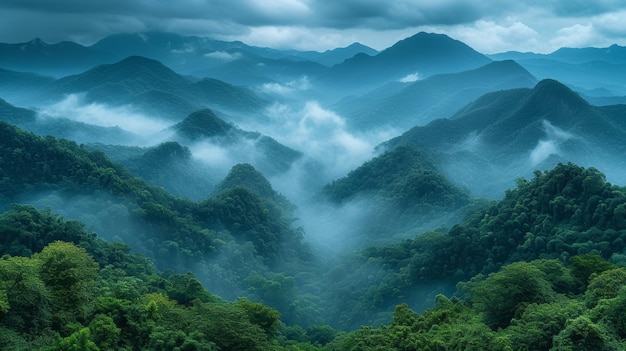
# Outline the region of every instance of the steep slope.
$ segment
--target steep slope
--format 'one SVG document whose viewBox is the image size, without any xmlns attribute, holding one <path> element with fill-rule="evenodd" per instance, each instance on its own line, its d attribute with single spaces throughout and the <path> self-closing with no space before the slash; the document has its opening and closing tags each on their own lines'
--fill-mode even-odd
<svg viewBox="0 0 626 351">
<path fill-rule="evenodd" d="M 436 74 L 458 72 L 482 66 L 492 61 L 485 56 L 475 51 L 460 41 L 454 40 L 445 35 L 420 32 L 413 36 L 400 41 L 389 48 L 373 56 L 361 53 L 333 67 L 319 82 L 330 88 L 339 89 L 348 89 L 353 92 L 363 92 L 386 83 L 400 80 L 408 75 L 417 74 L 423 77 L 428 77 Z"/>
<path fill-rule="evenodd" d="M 496 61 L 474 70 L 457 73 L 437 75 L 411 83 L 405 84 L 404 88 L 387 96 L 378 97 L 373 94 L 367 94 L 359 98 L 350 100 L 339 104 L 339 110 L 349 118 L 351 124 L 361 128 L 375 128 L 383 126 L 389 126 L 401 129 L 407 129 L 416 125 L 423 125 L 435 119 L 449 117 L 470 102 L 491 91 L 527 87 L 532 87 L 536 84 L 536 80 L 529 72 L 513 61 Z"/>
<path fill-rule="evenodd" d="M 470 199 L 468 193 L 448 180 L 437 168 L 431 156 L 427 153 L 413 147 L 398 147 L 375 158 L 354 169 L 344 177 L 327 184 L 322 191 L 322 199 L 328 200 L 338 209 L 336 215 L 341 217 L 344 209 L 356 209 L 361 215 L 359 221 L 350 221 L 350 226 L 356 237 L 345 237 L 346 241 L 359 241 L 357 247 L 374 244 L 384 244 L 406 238 L 406 234 L 454 223 L 458 218 L 458 210 L 469 203 Z"/>
<path fill-rule="evenodd" d="M 597 167 L 604 171 L 613 179 L 619 179 L 623 165 L 618 156 L 626 151 L 626 131 L 621 124 L 614 121 L 615 113 L 608 115 L 600 109 L 589 104 L 577 94 L 559 82 L 552 80 L 543 80 L 532 89 L 518 89 L 488 94 L 469 104 L 450 119 L 436 120 L 423 127 L 416 127 L 386 143 L 387 148 L 410 144 L 419 146 L 444 155 L 440 165 L 447 175 L 484 195 L 488 188 L 481 188 L 476 185 L 486 182 L 492 184 L 491 189 L 501 191 L 516 178 L 529 174 L 535 168 L 548 168 L 560 161 L 572 161 Z M 467 182 L 463 180 L 469 174 L 482 181 Z M 507 182 L 498 185 L 493 182 Z M 488 196 L 498 196 L 492 193 Z"/>
<path fill-rule="evenodd" d="M 454 226 L 420 234 L 408 240 L 384 246 L 369 248 L 356 253 L 354 260 L 335 267 L 329 274 L 339 283 L 324 300 L 334 301 L 339 312 L 346 303 L 353 312 L 342 321 L 352 328 L 363 323 L 359 319 L 363 314 L 376 321 L 375 311 L 390 310 L 399 303 L 407 303 L 417 309 L 423 309 L 425 299 L 431 299 L 442 290 L 443 283 L 452 284 L 479 274 L 488 274 L 507 264 L 519 261 L 527 262 L 541 258 L 566 262 L 575 255 L 597 254 L 606 259 L 621 257 L 624 247 L 626 218 L 624 188 L 610 184 L 598 170 L 569 164 L 558 164 L 555 168 L 544 172 L 536 172 L 531 179 L 520 179 L 515 188 L 508 190 L 502 200 L 483 204 L 462 223 Z M 568 280 L 562 280 L 558 288 L 563 289 Z M 430 297 L 425 297 L 418 292 L 430 292 Z M 586 276 L 581 284 L 586 285 Z"/>
<path fill-rule="evenodd" d="M 35 122 L 36 114 L 34 111 L 27 109 L 17 107 L 0 98 L 0 120 L 13 124 L 23 124 Z"/>
<path fill-rule="evenodd" d="M 293 221 L 288 210 L 283 211 L 279 204 L 262 197 L 256 192 L 243 187 L 224 188 L 217 196 L 205 198 L 201 203 L 170 195 L 160 187 L 152 186 L 132 175 L 120 165 L 113 163 L 101 152 L 91 152 L 72 142 L 51 137 L 42 137 L 22 131 L 4 122 L 0 122 L 0 152 L 7 156 L 0 159 L 0 210 L 7 210 L 10 203 L 20 202 L 33 203 L 41 207 L 49 207 L 67 217 L 83 220 L 103 238 L 126 242 L 135 250 L 153 258 L 160 268 L 181 271 L 200 270 L 207 274 L 199 277 L 209 289 L 229 299 L 244 295 L 248 287 L 245 279 L 253 271 L 260 276 L 271 276 L 276 273 L 295 274 L 286 267 L 301 268 L 304 261 L 309 260 L 308 249 L 301 241 L 301 233 L 290 225 Z M 167 147 L 155 150 L 162 153 L 171 149 Z M 229 259 L 221 262 L 221 254 L 227 255 Z"/>
</svg>

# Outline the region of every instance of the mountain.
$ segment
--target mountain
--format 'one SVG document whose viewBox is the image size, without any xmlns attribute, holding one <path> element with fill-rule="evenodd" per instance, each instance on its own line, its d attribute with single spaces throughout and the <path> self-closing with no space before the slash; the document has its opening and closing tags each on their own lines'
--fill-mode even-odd
<svg viewBox="0 0 626 351">
<path fill-rule="evenodd" d="M 340 64 L 333 66 L 325 76 L 320 78 L 320 82 L 329 88 L 340 89 L 349 89 L 354 92 L 365 92 L 383 84 L 400 80 L 407 76 L 417 74 L 421 77 L 427 77 L 437 74 L 458 72 L 477 68 L 492 61 L 460 41 L 454 40 L 445 35 L 420 32 L 413 36 L 402 40 L 373 56 L 364 53 L 358 54 Z"/>
<path fill-rule="evenodd" d="M 322 52 L 312 51 L 307 51 L 303 52 L 299 51 L 289 51 L 293 56 L 301 58 L 305 60 L 316 62 L 326 66 L 331 67 L 355 56 L 359 54 L 365 54 L 372 57 L 378 53 L 376 50 L 357 42 L 346 47 L 333 49 Z"/>
<path fill-rule="evenodd" d="M 603 93 L 597 92 L 593 93 L 592 97 L 613 97 L 626 95 L 626 90 L 622 83 L 626 77 L 626 48 L 618 45 L 614 45 L 604 48 L 562 48 L 548 54 L 540 54 L 511 52 L 489 55 L 490 58 L 499 60 L 506 59 L 514 59 L 539 79 L 551 78 L 562 82 L 582 93 L 589 91 L 603 90 Z M 594 102 L 601 102 L 601 99 L 595 99 Z"/>
<path fill-rule="evenodd" d="M 190 114 L 182 121 L 171 127 L 177 134 L 176 138 L 183 144 L 193 144 L 202 145 L 206 143 L 217 147 L 227 154 L 227 158 L 234 160 L 234 163 L 251 163 L 264 174 L 271 175 L 286 172 L 296 160 L 302 157 L 302 153 L 281 144 L 272 138 L 257 132 L 245 131 L 221 119 L 211 109 L 203 109 Z"/>
<path fill-rule="evenodd" d="M 530 174 L 534 168 L 548 168 L 559 162 L 570 161 L 599 168 L 613 178 L 621 179 L 625 165 L 618 156 L 626 152 L 626 133 L 617 111 L 626 111 L 625 106 L 614 106 L 610 113 L 604 113 L 609 109 L 592 106 L 581 97 L 563 84 L 553 80 L 542 80 L 532 89 L 523 88 L 489 93 L 469 104 L 449 119 L 436 120 L 424 126 L 417 126 L 400 136 L 385 143 L 385 147 L 391 148 L 408 144 L 431 150 L 442 157 L 439 166 L 453 180 L 468 187 L 477 195 L 494 197 L 516 178 Z"/>
<path fill-rule="evenodd" d="M 34 72 L 39 74 L 59 77 L 80 72 L 100 64 L 109 63 L 116 61 L 116 56 L 107 52 L 92 49 L 72 42 L 66 41 L 54 44 L 49 44 L 38 38 L 37 38 L 25 43 L 12 44 L 0 43 L 0 67 L 11 70 L 30 72 Z"/>
<path fill-rule="evenodd" d="M 514 61 L 495 61 L 476 69 L 462 72 L 436 75 L 410 83 L 402 83 L 403 88 L 395 90 L 386 86 L 357 98 L 347 99 L 338 104 L 338 111 L 347 117 L 351 124 L 360 128 L 374 128 L 386 126 L 401 129 L 407 129 L 416 125 L 423 125 L 435 119 L 449 117 L 470 102 L 491 91 L 534 86 L 537 81 L 531 74 Z"/>
<path fill-rule="evenodd" d="M 177 119 L 209 104 L 214 108 L 236 113 L 260 111 L 267 103 L 250 90 L 213 79 L 191 79 L 180 75 L 156 60 L 138 56 L 131 56 L 113 64 L 100 65 L 80 74 L 58 79 L 46 87 L 48 100 L 53 101 L 67 94 L 84 94 L 88 102 L 106 103 L 113 106 L 132 105 L 148 113 L 158 113 L 158 116 L 170 119 Z"/>
<path fill-rule="evenodd" d="M 0 99 L 0 120 L 13 124 L 24 124 L 34 122 L 36 117 L 36 113 L 31 110 L 17 107 L 13 105 L 2 99 Z"/>
<path fill-rule="evenodd" d="M 304 75 L 316 75 L 327 68 L 320 63 L 308 60 L 308 56 L 327 57 L 332 60 L 334 56 L 342 55 L 329 53 L 316 55 L 312 53 L 307 54 L 297 51 L 286 51 L 250 46 L 239 41 L 229 42 L 209 38 L 190 36 L 183 36 L 175 33 L 153 32 L 135 33 L 117 34 L 104 38 L 93 45 L 92 49 L 110 52 L 122 57 L 133 56 L 143 56 L 158 60 L 179 73 L 199 77 L 208 77 L 227 81 L 233 84 L 254 86 L 270 82 L 288 82 Z"/>
<path fill-rule="evenodd" d="M 358 241 L 357 247 L 385 244 L 405 238 L 407 234 L 452 224 L 459 220 L 459 210 L 471 201 L 467 191 L 454 184 L 439 171 L 431 154 L 411 146 L 400 146 L 370 160 L 348 173 L 345 177 L 335 180 L 323 187 L 320 199 L 328 201 L 339 209 L 333 214 L 343 218 L 345 209 L 357 209 L 361 216 L 358 221 L 350 221 L 355 237 L 351 238 L 345 237 L 344 241 Z"/>
<path fill-rule="evenodd" d="M 273 273 L 292 274 L 289 267 L 304 267 L 302 263 L 310 259 L 308 249 L 301 240 L 301 232 L 291 227 L 290 208 L 281 209 L 281 204 L 263 197 L 243 185 L 230 188 L 223 187 L 219 194 L 196 202 L 170 194 L 160 187 L 151 185 L 130 173 L 120 164 L 111 162 L 101 151 L 91 151 L 68 140 L 39 136 L 19 129 L 5 122 L 0 122 L 0 152 L 7 157 L 0 158 L 0 209 L 6 211 L 14 202 L 29 203 L 44 208 L 53 208 L 67 217 L 82 220 L 104 239 L 126 242 L 136 252 L 140 252 L 154 259 L 159 268 L 188 272 L 194 267 L 204 272 L 198 278 L 214 292 L 230 299 L 243 295 L 248 288 L 246 278 L 254 271 L 258 277 L 271 277 Z M 184 150 L 173 143 L 148 151 L 158 158 L 167 156 L 174 160 L 180 157 L 176 152 Z M 227 255 L 231 263 L 221 262 L 221 254 Z M 284 268 L 273 272 L 268 264 Z"/>
<path fill-rule="evenodd" d="M 40 75 L 35 73 L 19 72 L 0 68 L 0 97 L 11 102 L 12 104 L 22 106 L 33 106 L 37 104 L 32 98 L 34 92 L 39 91 L 54 82 L 54 78 L 47 76 Z"/>
</svg>

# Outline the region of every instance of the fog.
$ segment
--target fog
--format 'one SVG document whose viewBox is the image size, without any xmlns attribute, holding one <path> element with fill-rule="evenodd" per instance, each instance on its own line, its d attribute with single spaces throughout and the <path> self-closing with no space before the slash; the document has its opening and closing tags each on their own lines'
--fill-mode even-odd
<svg viewBox="0 0 626 351">
<path fill-rule="evenodd" d="M 300 292 L 328 297 L 337 294 L 337 299 L 321 302 L 335 311 L 349 311 L 361 291 L 377 288 L 389 272 L 377 262 L 368 262 L 360 267 L 356 279 L 351 270 L 335 269 L 334 264 L 341 262 L 348 267 L 360 249 L 373 245 L 389 245 L 437 228 L 445 229 L 463 220 L 464 208 L 418 213 L 396 207 L 371 194 L 360 194 L 341 203 L 334 203 L 323 196 L 324 186 L 345 176 L 381 153 L 376 146 L 405 132 L 391 127 L 355 131 L 350 128 L 351 121 L 313 97 L 315 88 L 308 76 L 304 75 L 296 79 L 266 82 L 255 88 L 271 103 L 260 113 L 263 118 L 237 118 L 237 123 L 220 115 L 239 130 L 226 135 L 190 140 L 176 133 L 172 123 L 144 113 L 130 105 L 114 105 L 86 100 L 85 94 L 69 94 L 60 101 L 38 109 L 38 118 L 43 121 L 66 120 L 107 129 L 109 134 L 97 136 L 97 131 L 81 134 L 79 125 L 69 138 L 81 143 L 102 143 L 142 147 L 134 156 L 166 141 L 175 141 L 188 148 L 192 157 L 178 169 L 168 163 L 169 171 L 157 174 L 148 180 L 175 195 L 201 201 L 214 194 L 213 186 L 221 181 L 236 164 L 249 163 L 264 174 L 275 189 L 295 205 L 293 227 L 303 229 L 304 241 L 310 245 L 317 265 L 308 272 L 294 275 L 309 277 L 318 290 L 303 283 L 308 278 L 300 278 L 296 287 Z M 193 265 L 167 258 L 155 258 L 155 242 L 142 241 L 135 233 L 151 233 L 150 225 L 139 222 L 133 214 L 138 205 L 100 193 L 68 196 L 57 190 L 25 194 L 19 201 L 43 208 L 48 207 L 65 217 L 77 219 L 106 240 L 127 242 L 135 250 L 181 271 L 191 269 L 211 292 L 229 299 L 248 294 L 254 296 L 241 278 L 256 274 L 268 279 L 281 271 L 288 272 L 295 267 L 269 268 L 258 255 L 252 242 L 243 243 L 234 234 L 220 228 L 215 234 L 219 243 L 236 242 L 242 247 L 223 245 L 210 257 L 196 257 Z M 545 120 L 541 124 L 542 136 L 517 154 L 517 159 L 493 158 L 498 150 L 490 150 L 479 130 L 473 131 L 444 151 L 437 150 L 435 157 L 440 170 L 457 184 L 470 190 L 471 196 L 498 199 L 515 186 L 515 178 L 532 177 L 532 171 L 550 169 L 558 162 L 574 161 L 586 166 L 594 166 L 606 173 L 609 180 L 624 179 L 625 161 L 608 156 L 599 161 L 597 153 L 576 153 L 588 146 L 588 141 Z M 452 293 L 454 282 L 442 281 L 419 285 L 407 293 L 406 303 L 419 310 L 426 308 L 438 292 Z M 294 160 L 285 160 L 280 150 L 263 150 L 258 144 L 266 136 L 302 155 Z M 212 59 L 227 61 L 239 59 L 239 54 L 216 51 L 205 55 Z M 390 315 L 393 306 L 384 306 L 378 311 L 371 311 L 372 315 L 383 320 Z M 409 83 L 421 79 L 419 71 L 403 76 L 400 82 Z M 351 298 L 339 295 L 342 288 L 354 294 Z M 137 158 L 119 156 L 122 162 L 133 162 Z M 173 185 L 167 177 L 178 177 Z M 222 267 L 238 267 L 230 271 Z"/>
<path fill-rule="evenodd" d="M 126 105 L 118 106 L 111 106 L 106 104 L 94 102 L 87 102 L 85 98 L 85 94 L 68 94 L 63 100 L 47 106 L 43 107 L 39 110 L 39 118 L 44 119 L 54 118 L 59 119 L 64 118 L 73 121 L 101 127 L 117 127 L 126 132 L 133 134 L 136 137 L 131 141 L 122 139 L 118 140 L 111 140 L 111 143 L 116 143 L 124 145 L 147 146 L 155 145 L 167 139 L 168 135 L 162 133 L 173 123 L 150 116 L 145 115 L 137 111 L 131 106 Z"/>
</svg>

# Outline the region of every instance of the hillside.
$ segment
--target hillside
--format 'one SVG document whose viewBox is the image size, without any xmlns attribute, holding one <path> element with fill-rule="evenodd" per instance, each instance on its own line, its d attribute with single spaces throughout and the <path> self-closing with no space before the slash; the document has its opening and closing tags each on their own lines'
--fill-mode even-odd
<svg viewBox="0 0 626 351">
<path fill-rule="evenodd" d="M 337 229 L 337 236 L 332 239 L 336 246 L 360 248 L 370 245 L 388 244 L 443 225 L 452 225 L 460 220 L 462 209 L 471 201 L 467 191 L 454 184 L 438 170 L 433 159 L 428 153 L 413 147 L 398 147 L 366 162 L 343 177 L 324 186 L 319 201 L 323 204 L 328 200 L 330 209 L 326 220 L 330 223 L 340 223 L 345 229 Z"/>
<path fill-rule="evenodd" d="M 525 88 L 532 87 L 536 84 L 536 80 L 529 72 L 513 61 L 496 61 L 479 68 L 464 72 L 436 75 L 410 83 L 406 83 L 396 92 L 386 87 L 361 97 L 351 99 L 339 104 L 339 111 L 346 115 L 354 126 L 363 129 L 379 128 L 386 126 L 402 129 L 407 129 L 416 125 L 424 125 L 435 119 L 450 117 L 465 105 L 489 92 L 517 88 Z M 384 93 L 391 91 L 389 95 Z"/>
<path fill-rule="evenodd" d="M 8 204 L 15 202 L 32 203 L 42 207 L 51 206 L 67 217 L 81 219 L 106 239 L 126 242 L 135 250 L 155 260 L 158 267 L 177 271 L 200 270 L 205 272 L 198 278 L 212 291 L 226 298 L 242 297 L 247 288 L 245 279 L 253 270 L 258 276 L 270 279 L 275 273 L 291 274 L 303 268 L 302 263 L 311 259 L 299 231 L 291 227 L 290 208 L 282 209 L 283 204 L 274 202 L 271 197 L 264 197 L 245 187 L 223 188 L 219 195 L 196 202 L 173 196 L 163 190 L 129 174 L 122 166 L 110 162 L 102 152 L 90 152 L 67 140 L 35 136 L 1 121 L 2 154 L 9 155 L 0 161 L 0 192 L 4 206 L 1 210 L 8 210 Z M 227 253 L 233 261 L 223 263 L 219 257 Z M 285 312 L 285 317 L 294 319 L 294 315 Z M 275 267 L 292 267 L 284 271 Z M 214 273 L 223 277 L 216 281 Z"/>
<path fill-rule="evenodd" d="M 404 302 L 417 309 L 424 309 L 424 300 L 442 291 L 452 294 L 456 282 L 481 274 L 490 274 L 505 265 L 520 261 L 526 262 L 538 259 L 554 259 L 564 262 L 577 255 L 598 254 L 604 259 L 621 262 L 626 232 L 624 188 L 609 184 L 598 170 L 569 164 L 560 164 L 550 171 L 535 173 L 534 178 L 518 180 L 516 188 L 508 191 L 503 199 L 496 202 L 478 204 L 463 222 L 450 228 L 430 231 L 401 242 L 361 250 L 352 261 L 346 260 L 329 272 L 339 283 L 325 301 L 336 301 L 336 311 L 342 311 L 341 305 L 349 302 L 353 307 L 353 315 L 344 319 L 339 315 L 335 316 L 351 328 L 357 328 L 363 315 L 368 315 L 373 321 L 383 317 L 384 312 L 377 316 L 371 311 L 390 311 L 392 306 Z M 423 295 L 425 291 L 435 292 L 429 297 Z"/>
<path fill-rule="evenodd" d="M 593 165 L 605 171 L 613 179 L 619 180 L 623 162 L 618 162 L 618 155 L 626 151 L 626 133 L 615 113 L 605 114 L 603 109 L 591 105 L 570 89 L 555 80 L 543 80 L 532 89 L 519 89 L 489 93 L 469 104 L 449 119 L 436 120 L 425 126 L 418 126 L 384 144 L 388 148 L 406 144 L 415 145 L 444 155 L 440 165 L 446 175 L 470 188 L 474 193 L 493 197 L 497 196 L 494 190 L 502 191 L 512 184 L 514 179 L 530 174 L 536 168 L 546 169 L 565 159 L 585 165 Z M 474 180 L 499 179 L 499 185 L 491 183 L 489 193 L 474 182 L 466 182 L 469 171 Z"/>
<path fill-rule="evenodd" d="M 203 149 L 202 143 L 208 143 L 226 151 L 234 163 L 252 163 L 261 170 L 263 174 L 272 175 L 286 172 L 302 156 L 301 152 L 288 147 L 261 133 L 245 131 L 221 119 L 211 109 L 204 109 L 189 114 L 185 119 L 170 128 L 176 132 L 175 139 L 186 145 L 201 145 L 197 148 Z"/>
<path fill-rule="evenodd" d="M 42 88 L 39 97 L 45 100 L 38 103 L 55 102 L 68 94 L 85 94 L 86 102 L 106 103 L 112 106 L 130 105 L 147 113 L 153 113 L 158 117 L 176 120 L 200 108 L 210 105 L 217 109 L 235 113 L 258 113 L 266 103 L 250 90 L 213 79 L 196 80 L 179 75 L 159 61 L 139 56 L 131 56 L 113 64 L 101 65 L 79 74 L 61 78 Z"/>
</svg>

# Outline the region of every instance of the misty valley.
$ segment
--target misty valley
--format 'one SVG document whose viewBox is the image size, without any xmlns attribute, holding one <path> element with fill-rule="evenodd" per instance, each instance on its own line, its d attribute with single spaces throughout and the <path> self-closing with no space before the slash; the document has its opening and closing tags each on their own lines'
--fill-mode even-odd
<svg viewBox="0 0 626 351">
<path fill-rule="evenodd" d="M 171 33 L 113 34 L 88 47 L 67 41 L 52 45 L 39 39 L 19 44 L 0 44 L 0 350 L 624 350 L 626 343 L 626 68 L 626 47 L 561 49 L 549 54 L 509 52 L 487 56 L 445 35 L 420 32 L 380 52 L 359 43 L 323 52 L 272 49 Z"/>
</svg>

